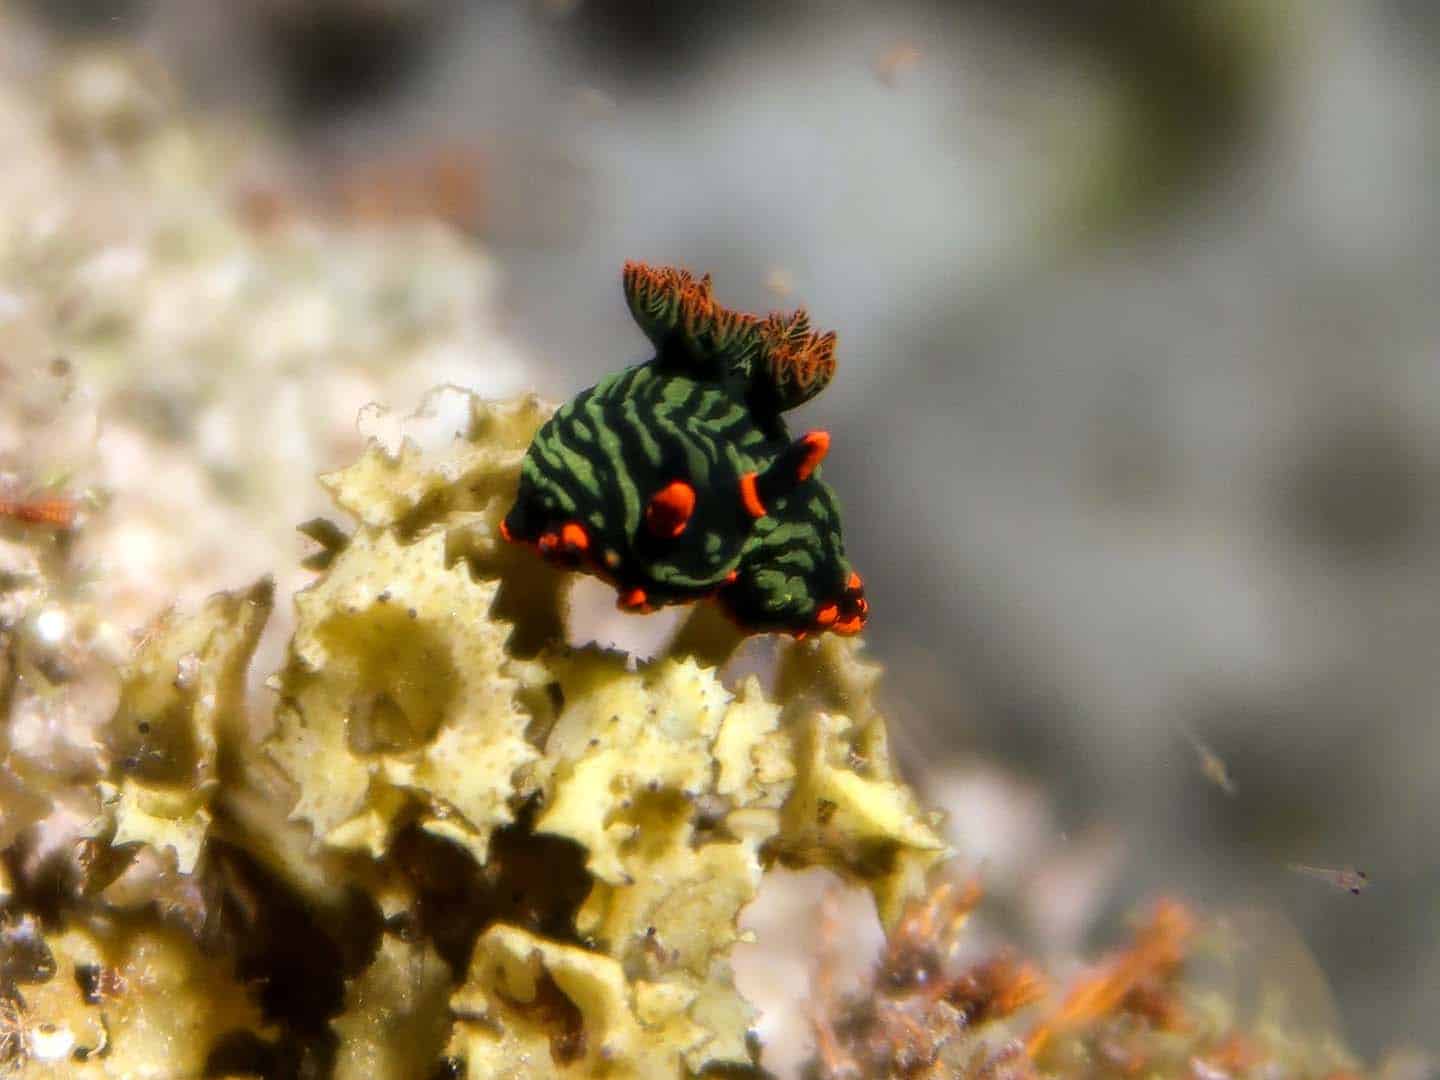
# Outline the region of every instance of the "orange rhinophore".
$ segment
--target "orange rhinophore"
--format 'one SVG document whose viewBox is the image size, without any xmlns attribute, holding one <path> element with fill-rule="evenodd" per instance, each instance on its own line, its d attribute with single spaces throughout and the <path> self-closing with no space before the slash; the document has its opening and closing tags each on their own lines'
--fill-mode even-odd
<svg viewBox="0 0 1440 1080">
<path fill-rule="evenodd" d="M 646 524 L 651 534 L 664 539 L 678 538 L 686 529 L 696 504 L 696 496 L 694 488 L 688 482 L 677 480 L 670 483 L 650 497 L 646 509 Z"/>
<path fill-rule="evenodd" d="M 79 507 L 76 500 L 61 496 L 48 496 L 34 499 L 0 499 L 0 515 L 11 517 L 23 523 L 50 526 L 62 530 L 71 528 L 75 522 Z"/>
<path fill-rule="evenodd" d="M 800 439 L 805 453 L 796 469 L 796 479 L 801 482 L 807 481 L 829 451 L 831 439 L 827 431 L 817 430 L 808 433 Z"/>
<path fill-rule="evenodd" d="M 750 516 L 757 519 L 765 516 L 766 508 L 759 495 L 756 482 L 757 478 L 753 471 L 742 475 L 739 481 L 739 488 L 742 505 Z"/>
</svg>

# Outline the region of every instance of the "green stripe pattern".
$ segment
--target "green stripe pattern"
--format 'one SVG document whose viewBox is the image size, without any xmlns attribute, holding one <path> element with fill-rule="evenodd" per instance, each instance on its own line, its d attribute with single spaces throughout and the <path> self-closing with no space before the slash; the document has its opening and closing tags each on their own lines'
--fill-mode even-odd
<svg viewBox="0 0 1440 1080">
<path fill-rule="evenodd" d="M 753 407 L 744 382 L 661 350 L 653 359 L 610 375 L 560 408 L 537 434 L 524 459 L 518 496 L 505 522 L 515 538 L 531 541 L 572 521 L 585 525 L 589 540 L 583 568 L 603 573 L 621 590 L 643 589 L 650 605 L 682 603 L 710 596 L 717 598 L 741 624 L 756 631 L 809 629 L 819 608 L 840 598 L 852 571 L 845 557 L 838 501 L 816 469 L 807 480 L 778 475 L 780 458 L 791 444 L 783 419 L 773 411 Z M 697 495 L 694 511 L 680 536 L 655 537 L 645 524 L 649 497 L 677 479 L 689 483 Z M 762 477 L 767 502 L 765 516 L 755 519 L 741 499 L 741 479 L 748 472 Z"/>
</svg>

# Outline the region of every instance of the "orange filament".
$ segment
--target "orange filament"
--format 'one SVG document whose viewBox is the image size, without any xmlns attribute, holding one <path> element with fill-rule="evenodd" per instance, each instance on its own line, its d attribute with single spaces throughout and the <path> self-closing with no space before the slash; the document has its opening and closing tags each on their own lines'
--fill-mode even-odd
<svg viewBox="0 0 1440 1080">
<path fill-rule="evenodd" d="M 675 480 L 651 496 L 647 504 L 645 515 L 647 527 L 652 534 L 662 539 L 675 539 L 685 531 L 696 504 L 695 488 L 683 481 Z"/>
<path fill-rule="evenodd" d="M 1053 1036 L 1103 1017 L 1117 1008 L 1137 985 L 1148 979 L 1165 977 L 1177 970 L 1184 959 L 1187 946 L 1195 928 L 1194 917 L 1178 902 L 1164 900 L 1157 905 L 1148 925 L 1137 934 L 1135 942 L 1108 965 L 1081 980 L 1072 990 L 1055 1014 L 1036 1028 L 1027 1040 L 1026 1049 L 1032 1059 L 1044 1048 Z"/>
<path fill-rule="evenodd" d="M 827 431 L 817 430 L 806 434 L 801 441 L 805 444 L 805 452 L 796 470 L 796 479 L 801 482 L 808 480 L 828 452 L 830 445 L 830 437 Z"/>
<path fill-rule="evenodd" d="M 757 519 L 765 516 L 767 511 L 759 496 L 756 481 L 756 472 L 744 473 L 740 478 L 739 487 L 742 505 L 750 516 Z"/>
</svg>

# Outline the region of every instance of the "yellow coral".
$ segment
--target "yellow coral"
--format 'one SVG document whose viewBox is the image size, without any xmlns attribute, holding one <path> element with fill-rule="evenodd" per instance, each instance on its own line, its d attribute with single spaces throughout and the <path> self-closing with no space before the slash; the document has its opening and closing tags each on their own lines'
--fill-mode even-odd
<svg viewBox="0 0 1440 1080">
<path fill-rule="evenodd" d="M 281 701 L 269 750 L 301 788 L 294 815 L 308 819 L 327 844 L 382 854 L 402 813 L 415 806 L 424 826 L 464 844 L 483 863 L 493 828 L 513 820 L 514 774 L 539 755 L 525 737 L 528 718 L 516 705 L 517 681 L 505 671 L 507 625 L 489 617 L 498 585 L 473 579 L 463 564 L 447 566 L 445 533 L 435 529 L 404 545 L 390 533 L 364 529 L 339 554 L 323 579 L 297 596 L 298 624 L 289 662 L 278 682 Z"/>
<path fill-rule="evenodd" d="M 733 694 L 711 668 L 686 655 L 636 664 L 621 653 L 560 647 L 554 625 L 528 643 L 549 643 L 531 660 L 517 660 L 500 599 L 507 589 L 521 609 L 550 608 L 564 583 L 518 589 L 541 562 L 494 544 L 494 532 L 516 481 L 520 452 L 546 410 L 532 399 L 502 406 L 472 402 L 469 432 L 434 453 L 407 442 L 393 458 L 373 445 L 360 463 L 325 480 L 339 503 L 364 522 L 353 538 L 337 538 L 323 579 L 298 597 L 299 624 L 279 686 L 282 702 L 270 750 L 301 787 L 295 815 L 310 820 L 326 845 L 385 856 L 398 827 L 410 821 L 466 848 L 483 867 L 494 828 L 515 822 L 522 800 L 535 800 L 527 828 L 573 841 L 582 848 L 591 886 L 572 918 L 579 943 L 536 937 L 518 927 L 492 926 L 475 949 L 469 989 L 455 998 L 462 1021 L 455 1038 L 473 1075 L 501 1075 L 518 1060 L 568 1076 L 600 1062 L 615 1075 L 657 1076 L 753 1063 L 752 1010 L 735 989 L 729 963 L 739 919 L 775 854 L 800 865 L 826 865 L 869 886 L 889 918 L 945 851 L 930 821 L 895 777 L 871 694 L 877 670 L 851 646 L 821 645 L 792 653 L 782 674 L 789 706 L 769 701 L 753 677 Z"/>
<path fill-rule="evenodd" d="M 204 956 L 194 942 L 181 931 L 155 926 L 136 928 L 75 926 L 45 939 L 54 957 L 54 975 L 41 984 L 22 987 L 21 1021 L 28 1063 L 22 1075 L 28 1078 L 64 1077 L 73 1080 L 167 1080 L 174 1077 L 203 1075 L 208 1057 L 222 1037 L 236 1033 L 263 1033 L 265 1028 L 258 1008 L 223 966 Z"/>
<path fill-rule="evenodd" d="M 538 428 L 554 409 L 533 395 L 494 404 L 469 395 L 470 419 L 467 431 L 440 450 L 426 452 L 407 437 L 393 456 L 373 440 L 355 464 L 320 478 L 339 506 L 371 528 L 397 527 L 412 531 L 421 521 L 433 521 L 452 514 L 483 512 L 491 539 L 507 507 L 523 455 Z"/>
<path fill-rule="evenodd" d="M 109 738 L 124 774 L 117 784 L 101 784 L 102 805 L 115 823 L 114 845 L 138 842 L 173 850 L 180 873 L 192 872 L 211 824 L 210 800 L 218 787 L 222 756 L 244 738 L 245 673 L 273 604 L 273 587 L 267 578 L 246 590 L 216 594 L 194 615 L 167 614 L 151 632 L 122 676 L 122 689 Z"/>
<path fill-rule="evenodd" d="M 865 883 L 875 896 L 883 923 L 890 927 L 897 920 L 907 899 L 920 893 L 929 870 L 947 856 L 947 848 L 930 817 L 922 811 L 913 793 L 894 777 L 879 718 L 861 726 L 845 716 L 815 710 L 801 718 L 796 757 L 799 772 L 794 793 L 784 808 L 780 842 L 785 858 L 800 865 L 823 865 Z"/>
<path fill-rule="evenodd" d="M 532 1078 L 538 1080 L 603 1076 L 617 1080 L 672 1080 L 682 1074 L 682 1055 L 705 1037 L 684 1015 L 692 999 L 686 992 L 631 983 L 617 960 L 577 947 L 553 943 L 515 927 L 497 925 L 477 941 L 466 984 L 453 996 L 451 1006 L 458 1018 L 449 1051 L 466 1062 L 468 1078 Z"/>
<path fill-rule="evenodd" d="M 449 1033 L 449 972 L 430 942 L 407 943 L 387 933 L 372 964 L 347 988 L 346 1010 L 331 1024 L 340 1041 L 334 1074 L 336 1080 L 408 1080 L 430 1074 L 440 1057 Z"/>
<path fill-rule="evenodd" d="M 545 749 L 552 769 L 537 830 L 570 837 L 588 848 L 588 869 L 601 880 L 617 885 L 631 880 L 621 848 L 642 830 L 645 816 L 657 821 L 666 815 L 655 798 L 642 802 L 642 795 L 679 797 L 682 816 L 689 817 L 689 801 L 713 790 L 715 772 L 712 745 L 725 717 L 730 695 L 710 671 L 690 661 L 664 660 L 634 672 L 627 671 L 623 655 L 587 649 L 556 660 L 552 666 L 566 706 L 550 735 Z"/>
<path fill-rule="evenodd" d="M 624 656 L 589 648 L 550 660 L 566 704 L 545 745 L 550 770 L 536 830 L 564 835 L 584 845 L 595 884 L 576 917 L 576 929 L 630 971 L 643 973 L 650 1002 L 665 1001 L 684 1011 L 688 1066 L 748 1065 L 753 1058 L 748 1035 L 753 1013 L 734 988 L 727 957 L 738 937 L 738 913 L 755 895 L 763 870 L 761 851 L 779 829 L 779 811 L 794 775 L 777 708 L 765 702 L 754 679 L 735 698 L 710 670 L 690 660 L 661 660 L 627 671 Z"/>
</svg>

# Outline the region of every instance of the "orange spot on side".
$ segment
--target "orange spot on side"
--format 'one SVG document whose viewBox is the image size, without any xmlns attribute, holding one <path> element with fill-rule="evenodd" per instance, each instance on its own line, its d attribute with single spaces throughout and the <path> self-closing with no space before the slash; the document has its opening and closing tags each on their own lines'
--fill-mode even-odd
<svg viewBox="0 0 1440 1080">
<path fill-rule="evenodd" d="M 542 554 L 550 554 L 555 550 L 559 542 L 558 536 L 553 532 L 546 532 L 539 537 L 537 544 L 538 548 Z"/>
<path fill-rule="evenodd" d="M 622 593 L 619 597 L 617 603 L 623 609 L 633 611 L 642 611 L 648 607 L 648 598 L 646 593 L 643 589 L 636 587 Z"/>
<path fill-rule="evenodd" d="M 865 620 L 862 616 L 857 615 L 846 619 L 838 621 L 831 627 L 833 631 L 842 635 L 852 635 L 858 633 L 863 627 Z"/>
<path fill-rule="evenodd" d="M 585 552 L 589 546 L 589 537 L 583 526 L 575 522 L 568 522 L 562 528 L 560 534 L 560 543 L 565 549 L 575 552 Z"/>
<path fill-rule="evenodd" d="M 694 510 L 696 502 L 695 488 L 683 481 L 675 480 L 654 494 L 647 503 L 645 515 L 647 528 L 655 536 L 666 539 L 674 539 L 683 533 Z"/>
<path fill-rule="evenodd" d="M 857 591 L 863 587 L 863 580 L 857 572 L 852 571 L 847 581 L 846 588 L 852 591 Z"/>
<path fill-rule="evenodd" d="M 805 445 L 805 452 L 796 471 L 797 479 L 802 482 L 807 481 L 830 450 L 830 434 L 823 430 L 808 432 L 801 440 Z"/>
<path fill-rule="evenodd" d="M 754 472 L 744 474 L 740 477 L 739 486 L 742 505 L 749 515 L 757 519 L 765 516 L 767 511 L 759 496 Z"/>
<path fill-rule="evenodd" d="M 510 543 L 514 543 L 514 538 L 506 521 L 503 518 L 499 526 L 499 534 L 503 541 Z"/>
<path fill-rule="evenodd" d="M 839 613 L 837 605 L 833 603 L 828 603 L 819 608 L 816 613 L 815 622 L 817 626 L 823 627 L 827 627 L 836 622 Z"/>
<path fill-rule="evenodd" d="M 724 579 L 724 583 L 727 585 L 732 585 L 738 580 L 739 576 L 738 570 L 733 569 L 727 573 Z"/>
</svg>

